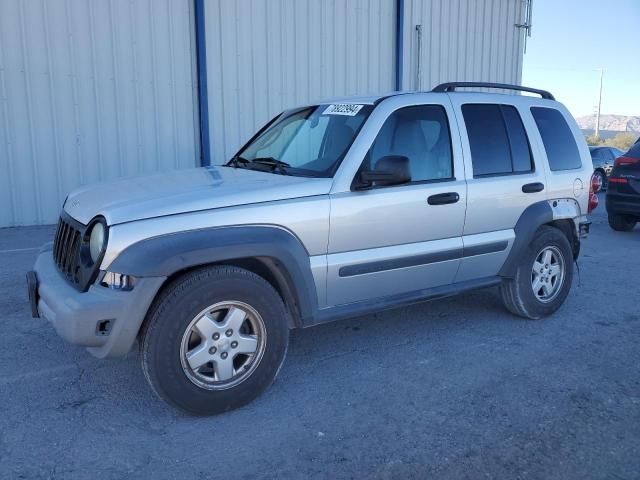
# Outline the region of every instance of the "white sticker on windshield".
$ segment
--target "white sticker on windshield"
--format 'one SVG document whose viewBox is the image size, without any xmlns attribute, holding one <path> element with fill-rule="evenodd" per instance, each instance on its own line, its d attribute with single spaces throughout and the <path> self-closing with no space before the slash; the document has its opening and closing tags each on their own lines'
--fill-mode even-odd
<svg viewBox="0 0 640 480">
<path fill-rule="evenodd" d="M 323 115 L 336 115 L 355 116 L 359 112 L 363 105 L 359 104 L 350 104 L 331 104 L 324 110 Z"/>
</svg>

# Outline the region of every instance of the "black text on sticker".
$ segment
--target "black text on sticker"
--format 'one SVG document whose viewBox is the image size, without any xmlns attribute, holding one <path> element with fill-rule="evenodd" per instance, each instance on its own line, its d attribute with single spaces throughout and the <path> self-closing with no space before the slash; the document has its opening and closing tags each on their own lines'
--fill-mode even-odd
<svg viewBox="0 0 640 480">
<path fill-rule="evenodd" d="M 357 104 L 332 104 L 325 109 L 323 113 L 325 115 L 338 115 L 355 116 L 359 112 L 363 105 Z"/>
</svg>

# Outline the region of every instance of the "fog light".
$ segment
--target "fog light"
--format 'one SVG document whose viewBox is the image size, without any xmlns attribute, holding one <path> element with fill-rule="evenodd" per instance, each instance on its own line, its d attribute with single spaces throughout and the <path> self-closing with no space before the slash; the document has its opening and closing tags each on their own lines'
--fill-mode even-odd
<svg viewBox="0 0 640 480">
<path fill-rule="evenodd" d="M 134 278 L 128 275 L 111 272 L 105 272 L 100 284 L 105 287 L 116 290 L 131 290 L 134 285 Z"/>
</svg>

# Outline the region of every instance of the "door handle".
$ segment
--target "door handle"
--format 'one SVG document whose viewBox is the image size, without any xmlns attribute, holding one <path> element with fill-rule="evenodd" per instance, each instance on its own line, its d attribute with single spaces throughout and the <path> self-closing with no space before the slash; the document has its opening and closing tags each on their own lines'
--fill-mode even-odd
<svg viewBox="0 0 640 480">
<path fill-rule="evenodd" d="M 525 193 L 535 193 L 544 190 L 544 184 L 540 182 L 534 182 L 536 183 L 531 183 L 523 185 L 522 188 L 522 192 Z"/>
<path fill-rule="evenodd" d="M 430 205 L 439 205 L 450 204 L 458 202 L 460 197 L 458 193 L 454 192 L 448 192 L 446 193 L 437 194 L 429 196 L 427 200 Z"/>
</svg>

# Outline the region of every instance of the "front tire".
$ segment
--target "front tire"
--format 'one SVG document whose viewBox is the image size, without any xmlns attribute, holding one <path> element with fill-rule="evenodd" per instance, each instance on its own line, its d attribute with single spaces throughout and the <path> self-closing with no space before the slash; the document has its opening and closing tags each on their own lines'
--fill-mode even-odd
<svg viewBox="0 0 640 480">
<path fill-rule="evenodd" d="M 637 222 L 636 218 L 628 215 L 610 214 L 608 216 L 608 222 L 611 228 L 616 231 L 628 232 L 633 230 Z"/>
<path fill-rule="evenodd" d="M 289 333 L 286 309 L 279 295 L 267 281 L 252 272 L 234 266 L 213 266 L 192 271 L 177 279 L 165 289 L 149 311 L 141 343 L 141 361 L 143 372 L 154 392 L 164 401 L 186 412 L 198 415 L 218 414 L 247 404 L 260 395 L 274 380 L 285 358 Z"/>
<path fill-rule="evenodd" d="M 549 315 L 556 311 L 564 302 L 570 290 L 573 277 L 573 255 L 571 247 L 567 238 L 563 232 L 556 228 L 548 226 L 542 226 L 537 232 L 533 240 L 522 256 L 515 275 L 512 279 L 505 279 L 500 287 L 501 297 L 506 308 L 513 314 L 530 319 L 538 319 Z"/>
</svg>

